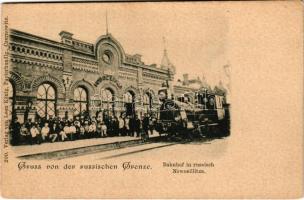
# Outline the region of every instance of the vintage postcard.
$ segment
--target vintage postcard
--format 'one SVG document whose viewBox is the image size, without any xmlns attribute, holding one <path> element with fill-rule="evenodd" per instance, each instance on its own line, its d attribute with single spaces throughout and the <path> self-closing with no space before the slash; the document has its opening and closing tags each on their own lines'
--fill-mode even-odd
<svg viewBox="0 0 304 200">
<path fill-rule="evenodd" d="M 140 199 L 238 198 L 299 198 L 303 196 L 303 6 L 301 1 L 233 2 L 148 2 L 8 3 L 2 4 L 1 29 L 1 193 L 4 198 L 134 198 Z"/>
</svg>

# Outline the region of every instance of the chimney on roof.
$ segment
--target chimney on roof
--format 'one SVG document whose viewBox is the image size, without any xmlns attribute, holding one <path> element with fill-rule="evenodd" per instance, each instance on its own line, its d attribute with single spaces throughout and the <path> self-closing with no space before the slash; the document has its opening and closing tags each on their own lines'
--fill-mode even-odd
<svg viewBox="0 0 304 200">
<path fill-rule="evenodd" d="M 65 31 L 61 31 L 59 34 L 61 38 L 61 42 L 68 45 L 73 45 L 72 40 L 74 39 L 72 38 L 73 34 L 72 33 Z"/>
<path fill-rule="evenodd" d="M 143 56 L 139 54 L 135 54 L 134 57 L 136 61 L 136 62 L 141 63 L 141 58 Z"/>
</svg>

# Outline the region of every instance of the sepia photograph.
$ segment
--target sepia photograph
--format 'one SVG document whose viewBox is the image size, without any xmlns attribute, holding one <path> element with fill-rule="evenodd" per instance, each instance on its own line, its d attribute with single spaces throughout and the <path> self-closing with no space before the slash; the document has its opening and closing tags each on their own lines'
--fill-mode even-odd
<svg viewBox="0 0 304 200">
<path fill-rule="evenodd" d="M 227 45 L 225 39 L 228 29 L 225 19 L 216 19 L 221 22 L 207 29 L 215 28 L 221 31 L 211 38 L 193 36 L 186 40 L 183 35 L 179 38 L 170 31 L 172 25 L 159 24 L 163 12 L 159 13 L 160 17 L 153 20 L 154 24 L 144 23 L 132 14 L 119 15 L 120 6 L 113 9 L 101 5 L 97 12 L 93 13 L 96 18 L 90 25 L 95 28 L 89 31 L 85 20 L 78 24 L 79 16 L 74 18 L 72 23 L 58 24 L 47 15 L 48 22 L 54 26 L 51 32 L 38 24 L 34 27 L 11 26 L 9 30 L 9 49 L 10 61 L 8 82 L 9 114 L 9 140 L 18 157 L 30 159 L 60 159 L 77 156 L 93 153 L 103 157 L 99 152 L 127 147 L 142 146 L 135 151 L 142 151 L 169 146 L 176 144 L 196 142 L 210 142 L 215 139 L 226 139 L 230 134 L 229 100 L 230 66 L 225 56 Z M 192 32 L 198 30 L 198 26 L 189 26 L 178 21 L 176 29 Z M 203 20 L 200 28 L 204 29 L 203 24 L 205 15 L 191 14 L 197 22 Z M 220 38 L 214 45 L 204 46 L 208 41 L 216 39 Z M 72 32 L 73 26 L 82 27 L 80 32 Z M 210 30 L 201 30 L 207 37 L 211 36 Z M 153 11 L 145 12 L 148 19 L 153 15 Z M 159 31 L 146 34 L 147 29 Z M 214 18 L 219 14 L 214 13 L 209 17 Z M 175 13 L 163 17 L 174 17 Z M 62 19 L 55 10 L 57 18 Z M 168 153 L 164 147 L 162 153 Z M 194 39 L 196 43 L 194 50 L 193 46 Z M 134 153 L 133 147 L 129 153 Z M 128 21 L 127 28 L 125 17 Z M 57 29 L 57 34 L 52 34 Z M 119 38 L 126 43 L 121 43 Z M 129 54 L 128 49 L 133 50 Z M 200 58 L 198 56 L 208 54 Z M 137 32 L 141 33 L 142 37 Z"/>
<path fill-rule="evenodd" d="M 143 199 L 226 198 L 295 198 L 303 196 L 303 122 L 303 14 L 301 1 L 277 2 L 215 2 L 84 2 L 2 3 L 1 39 L 1 89 L 2 93 L 1 114 L 1 185 L 3 198 L 131 198 Z"/>
</svg>

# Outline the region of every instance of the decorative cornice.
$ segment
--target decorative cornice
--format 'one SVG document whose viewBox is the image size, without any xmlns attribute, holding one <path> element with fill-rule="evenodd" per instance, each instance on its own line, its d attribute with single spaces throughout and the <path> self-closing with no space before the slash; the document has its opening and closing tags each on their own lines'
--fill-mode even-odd
<svg viewBox="0 0 304 200">
<path fill-rule="evenodd" d="M 98 63 L 97 60 L 95 60 L 83 58 L 73 56 L 72 58 L 72 62 L 73 61 L 86 64 L 98 67 Z"/>
<path fill-rule="evenodd" d="M 11 60 L 12 62 L 21 63 L 32 65 L 42 66 L 43 67 L 47 67 L 59 70 L 62 70 L 63 68 L 62 64 L 55 64 L 49 63 L 45 61 L 36 61 L 23 58 L 16 58 L 12 57 Z"/>
<path fill-rule="evenodd" d="M 72 65 L 74 70 L 77 70 L 87 72 L 91 72 L 96 73 L 100 72 L 97 70 L 99 69 L 90 65 L 87 65 L 76 62 L 73 62 Z"/>
<path fill-rule="evenodd" d="M 24 32 L 18 31 L 19 30 L 10 29 L 10 35 L 13 36 L 21 38 L 27 40 L 29 40 L 40 43 L 50 46 L 59 48 L 63 50 L 65 49 L 80 53 L 88 55 L 94 55 L 94 52 L 90 53 L 86 51 L 82 51 L 80 50 L 59 42 L 45 38 L 35 35 Z"/>
</svg>

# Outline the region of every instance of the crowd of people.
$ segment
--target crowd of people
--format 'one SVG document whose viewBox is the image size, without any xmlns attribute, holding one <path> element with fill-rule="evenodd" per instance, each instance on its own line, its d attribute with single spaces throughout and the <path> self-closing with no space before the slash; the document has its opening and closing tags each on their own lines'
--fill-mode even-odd
<svg viewBox="0 0 304 200">
<path fill-rule="evenodd" d="M 22 124 L 18 122 L 18 118 L 15 118 L 10 125 L 11 141 L 11 145 L 31 144 L 29 145 L 40 144 L 46 142 L 70 141 L 82 139 L 97 138 L 119 136 L 141 137 L 143 140 L 147 140 L 149 136 L 149 131 L 152 135 L 156 122 L 156 118 L 152 115 L 145 114 L 144 116 L 140 117 L 138 115 L 130 116 L 105 116 L 99 119 L 88 117 L 75 117 L 72 121 L 64 118 L 52 117 L 48 118 L 50 119 L 40 118 L 36 120 L 28 119 Z"/>
</svg>

